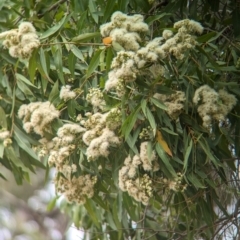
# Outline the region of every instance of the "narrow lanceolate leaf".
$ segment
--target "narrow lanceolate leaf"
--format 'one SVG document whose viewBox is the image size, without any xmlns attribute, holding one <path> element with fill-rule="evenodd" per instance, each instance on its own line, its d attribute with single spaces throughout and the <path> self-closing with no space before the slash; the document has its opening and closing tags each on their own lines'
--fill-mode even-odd
<svg viewBox="0 0 240 240">
<path fill-rule="evenodd" d="M 47 207 L 47 211 L 51 211 L 55 208 L 56 204 L 57 201 L 59 197 L 57 196 L 55 197 L 48 203 Z"/>
<path fill-rule="evenodd" d="M 89 64 L 86 76 L 86 78 L 90 77 L 92 73 L 96 70 L 99 64 L 100 60 L 100 55 L 102 51 L 103 50 L 98 50 L 94 55 L 92 59 L 91 60 L 90 64 Z"/>
<path fill-rule="evenodd" d="M 151 103 L 153 104 L 158 108 L 165 110 L 167 110 L 167 106 L 166 106 L 158 100 L 155 98 L 150 98 Z"/>
<path fill-rule="evenodd" d="M 118 43 L 119 42 L 114 41 L 111 42 L 113 49 L 117 52 L 126 50 Z"/>
<path fill-rule="evenodd" d="M 15 74 L 15 75 L 18 81 L 19 80 L 23 82 L 32 87 L 37 88 L 37 87 L 30 82 L 27 78 L 22 75 L 18 73 Z"/>
<path fill-rule="evenodd" d="M 11 146 L 7 148 L 5 148 L 5 153 L 7 157 L 12 163 L 18 167 L 22 168 L 22 170 L 28 172 L 28 168 L 26 168 L 21 160 L 17 157 L 15 152 L 12 146 Z"/>
<path fill-rule="evenodd" d="M 185 172 L 187 169 L 188 164 L 189 156 L 192 150 L 193 142 L 194 141 L 190 140 L 190 143 L 188 147 L 187 148 L 184 158 L 184 165 L 183 168 Z"/>
<path fill-rule="evenodd" d="M 0 107 L 0 125 L 2 128 L 6 128 L 7 130 L 7 120 L 5 112 L 1 106 Z"/>
<path fill-rule="evenodd" d="M 92 39 L 96 37 L 100 37 L 102 35 L 98 32 L 95 32 L 91 33 L 85 33 L 77 36 L 72 39 L 73 42 L 81 42 L 86 41 Z"/>
<path fill-rule="evenodd" d="M 152 113 L 148 107 L 146 109 L 146 117 L 148 120 L 151 127 L 153 131 L 154 137 L 156 133 L 156 124 L 155 119 Z"/>
<path fill-rule="evenodd" d="M 157 153 L 161 160 L 164 165 L 162 166 L 161 167 L 163 171 L 166 175 L 168 177 L 176 177 L 177 175 L 174 169 L 169 161 L 169 160 L 166 154 L 165 153 L 164 149 L 162 147 L 159 143 L 157 143 L 155 148 Z"/>
<path fill-rule="evenodd" d="M 54 54 L 54 60 L 56 67 L 58 76 L 62 84 L 65 85 L 65 82 L 63 73 L 63 69 L 62 54 L 62 50 L 60 46 L 58 44 L 56 47 L 57 49 Z"/>
<path fill-rule="evenodd" d="M 48 98 L 48 100 L 52 103 L 59 95 L 59 91 L 58 87 L 59 89 L 59 85 L 58 81 L 56 81 L 53 86 Z"/>
<path fill-rule="evenodd" d="M 157 137 L 157 142 L 160 144 L 163 149 L 168 155 L 172 157 L 173 156 L 171 151 L 167 143 L 164 139 L 161 132 L 158 130 L 157 129 L 157 134 L 156 139 Z"/>
<path fill-rule="evenodd" d="M 199 139 L 198 142 L 203 150 L 211 161 L 212 161 L 217 168 L 219 167 L 220 163 L 213 155 L 210 148 L 209 147 L 209 146 L 205 140 L 206 139 Z"/>
<path fill-rule="evenodd" d="M 84 56 L 83 55 L 81 51 L 74 45 L 72 45 L 71 48 L 72 53 L 79 59 L 84 62 L 85 62 Z"/>
<path fill-rule="evenodd" d="M 138 106 L 126 119 L 122 126 L 122 130 L 121 128 L 123 135 L 124 133 L 125 139 L 127 139 L 136 122 L 139 111 L 141 106 Z"/>
<path fill-rule="evenodd" d="M 98 227 L 100 226 L 99 223 L 98 218 L 96 214 L 91 200 L 89 198 L 84 205 L 84 206 L 86 209 L 90 217 L 96 226 Z"/>
<path fill-rule="evenodd" d="M 63 26 L 68 20 L 71 16 L 71 14 L 67 14 L 69 15 L 65 15 L 58 23 L 54 24 L 54 26 L 50 28 L 45 32 L 41 35 L 40 39 L 44 39 L 49 37 L 50 36 L 54 34 L 62 28 Z"/>
<path fill-rule="evenodd" d="M 41 72 L 41 70 L 42 70 L 44 78 L 47 78 L 45 79 L 50 80 L 50 78 L 48 74 L 48 68 L 46 59 L 45 54 L 43 49 L 41 47 L 40 52 L 40 60 L 39 58 L 40 62 L 40 66 L 38 66 L 39 71 Z"/>
<path fill-rule="evenodd" d="M 31 83 L 34 83 L 36 73 L 37 65 L 36 59 L 37 51 L 38 50 L 34 50 L 32 54 L 30 60 L 29 58 L 28 72 Z"/>
<path fill-rule="evenodd" d="M 2 141 L 0 144 L 0 158 L 2 158 L 4 153 L 4 146 Z"/>
</svg>

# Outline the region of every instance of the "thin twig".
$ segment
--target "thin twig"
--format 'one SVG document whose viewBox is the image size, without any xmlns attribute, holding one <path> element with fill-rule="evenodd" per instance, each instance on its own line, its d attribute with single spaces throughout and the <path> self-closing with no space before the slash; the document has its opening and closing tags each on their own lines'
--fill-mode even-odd
<svg viewBox="0 0 240 240">
<path fill-rule="evenodd" d="M 89 46 L 109 46 L 102 43 L 85 43 L 69 42 L 56 42 L 54 43 L 44 43 L 39 46 L 47 46 L 60 44 L 64 45 L 65 43 L 65 45 L 70 44 L 76 45 Z"/>
<path fill-rule="evenodd" d="M 151 8 L 148 12 L 150 15 L 153 11 L 154 13 L 154 9 L 155 11 L 158 7 L 159 8 L 163 6 L 166 6 L 168 4 L 168 0 L 164 0 L 164 1 L 157 4 Z"/>
<path fill-rule="evenodd" d="M 67 0 L 60 0 L 54 4 L 50 7 L 44 12 L 40 14 L 38 14 L 39 19 L 40 18 L 43 17 L 46 13 L 51 11 L 56 8 L 61 4 L 65 2 L 67 2 Z"/>
</svg>

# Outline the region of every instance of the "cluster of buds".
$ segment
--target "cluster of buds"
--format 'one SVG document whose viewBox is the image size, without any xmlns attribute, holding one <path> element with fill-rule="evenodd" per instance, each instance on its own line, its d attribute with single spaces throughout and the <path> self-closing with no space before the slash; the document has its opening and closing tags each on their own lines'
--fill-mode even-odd
<svg viewBox="0 0 240 240">
<path fill-rule="evenodd" d="M 139 138 L 143 140 L 149 140 L 153 138 L 153 131 L 151 127 L 149 125 L 147 128 L 143 128 L 139 135 Z"/>
<path fill-rule="evenodd" d="M 175 192 L 184 192 L 186 190 L 187 186 L 187 184 L 184 184 L 182 183 L 183 179 L 183 174 L 181 173 L 177 173 L 177 177 L 172 180 L 164 178 L 161 178 L 157 181 L 162 184 L 163 187 L 169 189 L 167 190 L 171 190 Z"/>
</svg>

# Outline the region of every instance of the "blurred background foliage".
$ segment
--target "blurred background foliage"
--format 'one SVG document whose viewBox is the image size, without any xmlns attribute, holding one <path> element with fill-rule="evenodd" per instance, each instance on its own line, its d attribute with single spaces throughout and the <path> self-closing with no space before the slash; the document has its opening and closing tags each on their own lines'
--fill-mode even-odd
<svg viewBox="0 0 240 240">
<path fill-rule="evenodd" d="M 99 86 L 103 88 L 108 76 L 112 60 L 116 54 L 116 48 L 104 46 L 99 30 L 100 25 L 109 21 L 112 14 L 116 11 L 121 11 L 129 15 L 142 14 L 150 29 L 146 41 L 162 35 L 163 29 L 172 29 L 174 22 L 187 18 L 200 22 L 204 28 L 204 33 L 197 38 L 198 46 L 182 60 L 170 58 L 160 63 L 168 72 L 163 79 L 153 82 L 140 77 L 131 87 L 138 89 L 139 94 L 127 95 L 120 101 L 124 112 L 121 134 L 125 140 L 121 146 L 106 159 L 100 159 L 95 162 L 87 162 L 78 151 L 79 160 L 86 170 L 98 176 L 94 197 L 84 205 L 70 204 L 63 200 L 60 207 L 77 227 L 86 229 L 85 239 L 227 239 L 227 234 L 231 234 L 230 239 L 239 239 L 239 171 L 238 157 L 240 153 L 239 101 L 227 118 L 231 124 L 219 125 L 216 121 L 210 133 L 202 126 L 202 122 L 192 102 L 195 90 L 205 84 L 217 90 L 224 89 L 240 98 L 239 78 L 240 74 L 240 41 L 240 2 L 236 0 L 227 1 L 213 0 L 168 0 L 164 1 L 130 0 L 95 0 L 25 1 L 1 0 L 0 5 L 0 32 L 16 28 L 21 21 L 32 22 L 40 36 L 41 46 L 34 51 L 29 61 L 12 58 L 6 49 L 1 46 L 0 63 L 0 124 L 2 129 L 7 129 L 11 132 L 12 145 L 5 149 L 0 141 L 0 176 L 6 180 L 6 184 L 14 184 L 5 169 L 11 170 L 17 184 L 25 182 L 33 182 L 33 186 L 39 187 L 34 180 L 41 171 L 41 177 L 45 174 L 41 184 L 48 180 L 49 168 L 46 157 L 39 158 L 32 148 L 38 146 L 39 136 L 26 134 L 17 115 L 20 105 L 38 101 L 51 101 L 61 112 L 61 120 L 75 122 L 77 114 L 91 111 L 91 107 L 82 97 L 64 102 L 59 97 L 60 87 L 69 83 L 78 92 L 86 96 L 89 88 Z M 147 206 L 142 205 L 117 187 L 118 171 L 127 155 L 134 152 L 134 146 L 139 146 L 138 136 L 142 127 L 156 124 L 172 153 L 173 157 L 168 156 L 161 148 L 157 150 L 161 171 L 158 176 L 173 179 L 177 172 L 184 173 L 184 181 L 188 186 L 185 192 L 177 193 L 164 189 L 159 182 L 154 183 L 155 194 Z M 161 107 L 150 102 L 148 97 L 153 89 L 165 94 L 177 89 L 185 92 L 187 100 L 184 106 L 184 111 L 179 117 L 179 121 L 172 121 Z M 108 98 L 109 106 L 119 105 L 119 100 Z M 47 205 L 50 212 L 54 207 L 58 196 Z M 57 129 L 62 123 L 57 122 L 53 128 Z M 17 188 L 12 191 L 18 198 Z M 144 107 L 150 110 L 144 115 Z M 150 113 L 154 106 L 158 110 Z M 46 239 L 46 237 L 33 238 L 29 239 Z M 97 169 L 100 164 L 103 170 Z M 20 204 L 14 200 L 12 204 Z M 157 177 L 155 172 L 152 177 Z M 25 195 L 25 191 L 19 194 Z"/>
</svg>

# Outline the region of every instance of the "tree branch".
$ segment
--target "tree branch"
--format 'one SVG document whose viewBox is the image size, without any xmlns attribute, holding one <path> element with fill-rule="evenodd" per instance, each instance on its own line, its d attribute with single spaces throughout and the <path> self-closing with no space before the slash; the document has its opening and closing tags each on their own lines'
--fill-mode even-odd
<svg viewBox="0 0 240 240">
<path fill-rule="evenodd" d="M 40 14 L 38 14 L 39 19 L 40 18 L 44 16 L 45 14 L 46 13 L 51 11 L 56 8 L 61 4 L 65 2 L 67 2 L 67 0 L 59 0 L 59 1 L 55 3 L 44 12 Z"/>
</svg>

